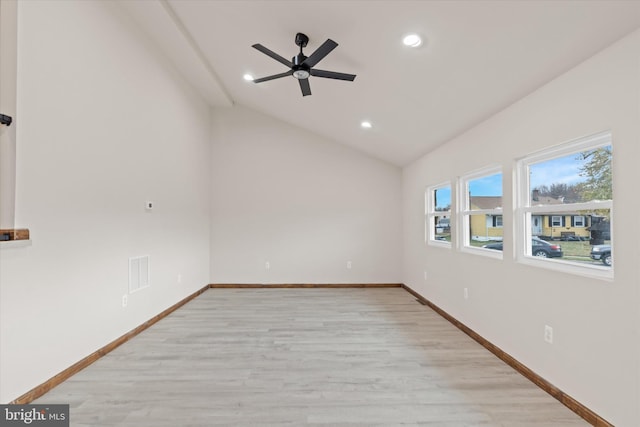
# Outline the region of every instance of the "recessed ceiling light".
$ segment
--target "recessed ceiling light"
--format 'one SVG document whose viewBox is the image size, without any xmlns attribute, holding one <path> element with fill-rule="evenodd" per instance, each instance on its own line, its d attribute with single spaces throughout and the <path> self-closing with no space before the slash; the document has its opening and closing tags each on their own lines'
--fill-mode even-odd
<svg viewBox="0 0 640 427">
<path fill-rule="evenodd" d="M 367 129 L 372 128 L 372 123 L 368 121 L 364 121 L 362 122 L 361 123 L 361 127 Z"/>
<path fill-rule="evenodd" d="M 409 34 L 403 38 L 403 44 L 410 47 L 417 47 L 421 45 L 422 44 L 422 40 L 420 36 L 416 34 Z"/>
<path fill-rule="evenodd" d="M 254 79 L 254 77 L 252 75 L 248 74 L 244 74 L 243 78 L 245 79 L 243 80 L 249 81 L 253 81 Z"/>
</svg>

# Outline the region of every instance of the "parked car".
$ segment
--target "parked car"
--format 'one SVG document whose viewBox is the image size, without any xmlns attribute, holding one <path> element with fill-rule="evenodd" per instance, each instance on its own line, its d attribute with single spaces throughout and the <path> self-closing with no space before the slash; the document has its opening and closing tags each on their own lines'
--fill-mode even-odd
<svg viewBox="0 0 640 427">
<path fill-rule="evenodd" d="M 556 244 L 545 241 L 535 237 L 532 237 L 532 248 L 531 252 L 533 256 L 546 258 L 563 257 L 563 252 L 561 246 Z"/>
<path fill-rule="evenodd" d="M 604 265 L 608 266 L 612 266 L 611 245 L 600 244 L 602 245 L 596 245 L 592 246 L 590 255 L 592 259 L 596 260 L 600 260 Z"/>
<path fill-rule="evenodd" d="M 549 258 L 562 257 L 563 253 L 560 245 L 550 243 L 536 237 L 532 237 L 532 248 L 531 252 L 533 256 L 545 258 Z M 503 242 L 496 242 L 488 244 L 481 246 L 484 248 L 498 250 L 503 250 Z"/>
<path fill-rule="evenodd" d="M 588 237 L 579 236 L 571 235 L 565 235 L 560 238 L 560 240 L 565 241 L 587 241 L 591 239 Z"/>
<path fill-rule="evenodd" d="M 483 248 L 497 250 L 502 251 L 503 249 L 503 243 L 501 242 L 496 242 L 494 243 L 486 244 L 482 246 Z"/>
</svg>

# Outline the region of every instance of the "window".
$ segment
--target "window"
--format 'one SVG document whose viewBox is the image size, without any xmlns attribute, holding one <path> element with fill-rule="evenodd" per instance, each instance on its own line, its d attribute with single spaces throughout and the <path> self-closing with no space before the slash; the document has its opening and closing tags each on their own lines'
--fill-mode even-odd
<svg viewBox="0 0 640 427">
<path fill-rule="evenodd" d="M 486 254 L 501 257 L 503 231 L 502 173 L 500 167 L 491 167 L 463 176 L 460 180 L 460 197 L 459 206 L 461 206 L 461 247 Z"/>
<path fill-rule="evenodd" d="M 613 154 L 611 136 L 609 131 L 567 143 L 524 158 L 517 162 L 517 236 L 518 257 L 520 261 L 592 276 L 613 277 L 612 255 L 613 245 L 611 232 L 612 216 L 612 160 Z"/>
<path fill-rule="evenodd" d="M 425 195 L 425 209 L 426 213 L 425 228 L 425 240 L 430 244 L 440 245 L 444 246 L 451 247 L 451 183 L 444 183 L 428 188 Z"/>
</svg>

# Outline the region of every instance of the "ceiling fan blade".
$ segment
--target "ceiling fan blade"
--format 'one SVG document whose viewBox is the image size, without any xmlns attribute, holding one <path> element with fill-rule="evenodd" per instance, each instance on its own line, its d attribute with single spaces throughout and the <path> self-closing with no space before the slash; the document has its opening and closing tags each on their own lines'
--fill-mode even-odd
<svg viewBox="0 0 640 427">
<path fill-rule="evenodd" d="M 310 73 L 312 76 L 328 78 L 341 80 L 345 80 L 352 81 L 355 79 L 356 75 L 329 71 L 314 69 L 310 69 Z"/>
<path fill-rule="evenodd" d="M 292 75 L 292 71 L 291 70 L 286 72 L 261 78 L 253 80 L 254 83 L 260 83 L 262 82 L 280 78 Z"/>
<path fill-rule="evenodd" d="M 277 54 L 269 49 L 265 47 L 260 44 L 253 44 L 252 47 L 267 55 L 281 63 L 291 68 L 293 66 L 292 62 Z"/>
<path fill-rule="evenodd" d="M 298 79 L 303 96 L 311 95 L 311 92 L 309 83 L 308 79 Z"/>
<path fill-rule="evenodd" d="M 336 42 L 328 38 L 321 46 L 301 63 L 311 67 L 312 67 L 319 62 L 334 49 L 339 45 Z"/>
</svg>

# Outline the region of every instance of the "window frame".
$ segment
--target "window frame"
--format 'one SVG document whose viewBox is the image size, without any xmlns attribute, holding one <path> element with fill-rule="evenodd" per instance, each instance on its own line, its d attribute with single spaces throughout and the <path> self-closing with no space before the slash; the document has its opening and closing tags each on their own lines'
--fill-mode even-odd
<svg viewBox="0 0 640 427">
<path fill-rule="evenodd" d="M 450 180 L 438 184 L 429 186 L 425 191 L 425 218 L 424 222 L 425 226 L 425 244 L 433 246 L 447 248 L 451 249 L 453 244 L 453 229 L 454 225 L 453 216 L 453 204 L 454 200 L 453 186 Z M 449 226 L 452 231 L 452 237 L 451 241 L 437 240 L 434 232 L 435 230 L 435 216 L 449 216 Z M 436 201 L 434 195 L 436 190 L 449 187 L 451 195 L 451 204 L 448 211 L 436 211 Z"/>
<path fill-rule="evenodd" d="M 503 219 L 501 228 L 504 230 L 504 224 L 505 210 L 503 205 L 501 209 L 471 209 L 469 194 L 469 183 L 474 180 L 495 175 L 500 173 L 502 180 L 502 199 L 504 205 L 504 173 L 502 165 L 490 165 L 473 171 L 459 177 L 457 189 L 458 196 L 457 203 L 458 231 L 459 229 L 457 244 L 461 251 L 481 255 L 498 259 L 503 259 L 504 247 L 504 233 L 502 238 L 503 246 L 503 251 L 473 246 L 470 245 L 471 238 L 470 219 L 472 215 L 500 215 Z"/>
<path fill-rule="evenodd" d="M 611 252 L 614 257 L 615 248 L 613 236 L 613 225 L 614 221 L 613 200 L 597 200 L 585 202 L 532 206 L 530 194 L 530 181 L 529 166 L 569 155 L 604 147 L 611 146 L 613 151 L 612 131 L 608 130 L 573 140 L 528 155 L 516 160 L 514 167 L 515 179 L 514 196 L 516 261 L 520 263 L 578 275 L 607 280 L 613 280 L 614 274 L 614 265 L 609 267 L 596 264 L 583 264 L 573 261 L 561 259 L 547 259 L 531 256 L 531 245 L 526 244 L 532 237 L 531 217 L 535 215 L 573 216 L 572 212 L 581 211 L 609 210 L 611 233 Z M 611 163 L 613 168 L 614 159 L 612 155 Z"/>
</svg>

